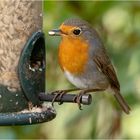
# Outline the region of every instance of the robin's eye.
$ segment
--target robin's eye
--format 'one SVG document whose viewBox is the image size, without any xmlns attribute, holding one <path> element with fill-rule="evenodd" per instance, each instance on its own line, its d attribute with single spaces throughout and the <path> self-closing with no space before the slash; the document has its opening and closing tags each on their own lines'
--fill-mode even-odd
<svg viewBox="0 0 140 140">
<path fill-rule="evenodd" d="M 73 32 L 74 35 L 80 35 L 81 31 L 81 29 L 74 29 Z"/>
</svg>

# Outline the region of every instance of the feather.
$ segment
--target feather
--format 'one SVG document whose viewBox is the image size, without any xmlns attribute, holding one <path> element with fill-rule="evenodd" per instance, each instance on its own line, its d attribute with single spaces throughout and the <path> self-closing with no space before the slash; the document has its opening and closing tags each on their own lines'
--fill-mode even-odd
<svg viewBox="0 0 140 140">
<path fill-rule="evenodd" d="M 130 108 L 120 93 L 120 85 L 116 75 L 116 73 L 110 60 L 106 53 L 106 50 L 103 48 L 99 49 L 99 52 L 95 55 L 93 61 L 94 59 L 95 64 L 96 64 L 98 69 L 100 69 L 102 73 L 106 76 L 109 81 L 111 88 L 114 92 L 115 93 L 114 96 L 118 102 L 125 113 L 129 114 Z"/>
</svg>

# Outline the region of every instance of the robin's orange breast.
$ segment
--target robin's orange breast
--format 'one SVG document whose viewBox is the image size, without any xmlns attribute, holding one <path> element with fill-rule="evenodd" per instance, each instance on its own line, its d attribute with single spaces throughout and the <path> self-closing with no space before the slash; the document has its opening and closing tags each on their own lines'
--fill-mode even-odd
<svg viewBox="0 0 140 140">
<path fill-rule="evenodd" d="M 59 47 L 59 54 L 58 59 L 59 57 L 59 63 L 62 69 L 62 70 L 66 71 L 64 70 L 68 71 L 73 74 L 80 74 L 84 71 L 86 64 L 88 60 L 88 44 L 81 38 L 64 37 L 66 36 L 62 37 L 62 40 Z"/>
</svg>

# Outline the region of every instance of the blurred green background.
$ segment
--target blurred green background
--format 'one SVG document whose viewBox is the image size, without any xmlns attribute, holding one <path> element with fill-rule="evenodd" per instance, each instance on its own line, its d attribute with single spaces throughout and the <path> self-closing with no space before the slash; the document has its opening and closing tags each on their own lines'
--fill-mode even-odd
<svg viewBox="0 0 140 140">
<path fill-rule="evenodd" d="M 67 138 L 84 138 L 82 139 L 91 138 L 136 138 L 140 139 L 140 2 L 131 2 L 111 1 L 107 2 L 103 1 L 98 2 L 96 1 L 44 1 L 44 30 L 46 34 L 47 62 L 47 72 L 46 76 L 47 80 L 47 90 L 68 89 L 73 87 L 66 79 L 63 74 L 58 65 L 57 57 L 58 45 L 60 41 L 60 37 L 52 37 L 48 36 L 48 31 L 54 28 L 58 28 L 61 23 L 66 19 L 70 17 L 79 17 L 90 22 L 100 35 L 108 51 L 110 57 L 116 68 L 121 87 L 121 90 L 123 95 L 131 107 L 132 110 L 130 115 L 127 115 L 121 112 L 120 112 L 119 108 L 111 94 L 103 93 L 93 94 L 93 103 L 89 106 L 84 106 L 82 111 L 79 110 L 76 104 L 64 104 L 60 106 L 55 103 L 55 108 L 57 112 L 57 117 L 50 122 L 42 124 L 30 126 L 6 127 L 0 127 L 0 138 L 38 138 L 60 138 L 58 139 Z"/>
</svg>

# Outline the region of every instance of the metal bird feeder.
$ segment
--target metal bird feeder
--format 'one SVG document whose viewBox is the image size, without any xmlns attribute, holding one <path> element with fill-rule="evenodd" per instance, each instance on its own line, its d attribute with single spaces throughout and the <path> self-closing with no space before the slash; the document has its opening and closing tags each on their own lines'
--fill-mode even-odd
<svg viewBox="0 0 140 140">
<path fill-rule="evenodd" d="M 45 92 L 45 42 L 44 35 L 41 31 L 42 27 L 42 1 L 0 1 L 1 6 L 0 10 L 2 18 L 0 26 L 1 26 L 1 30 L 0 35 L 1 36 L 0 43 L 0 125 L 23 125 L 39 123 L 49 121 L 56 117 L 56 113 L 52 107 L 44 106 L 42 101 L 39 100 L 38 94 L 41 92 Z"/>
</svg>

